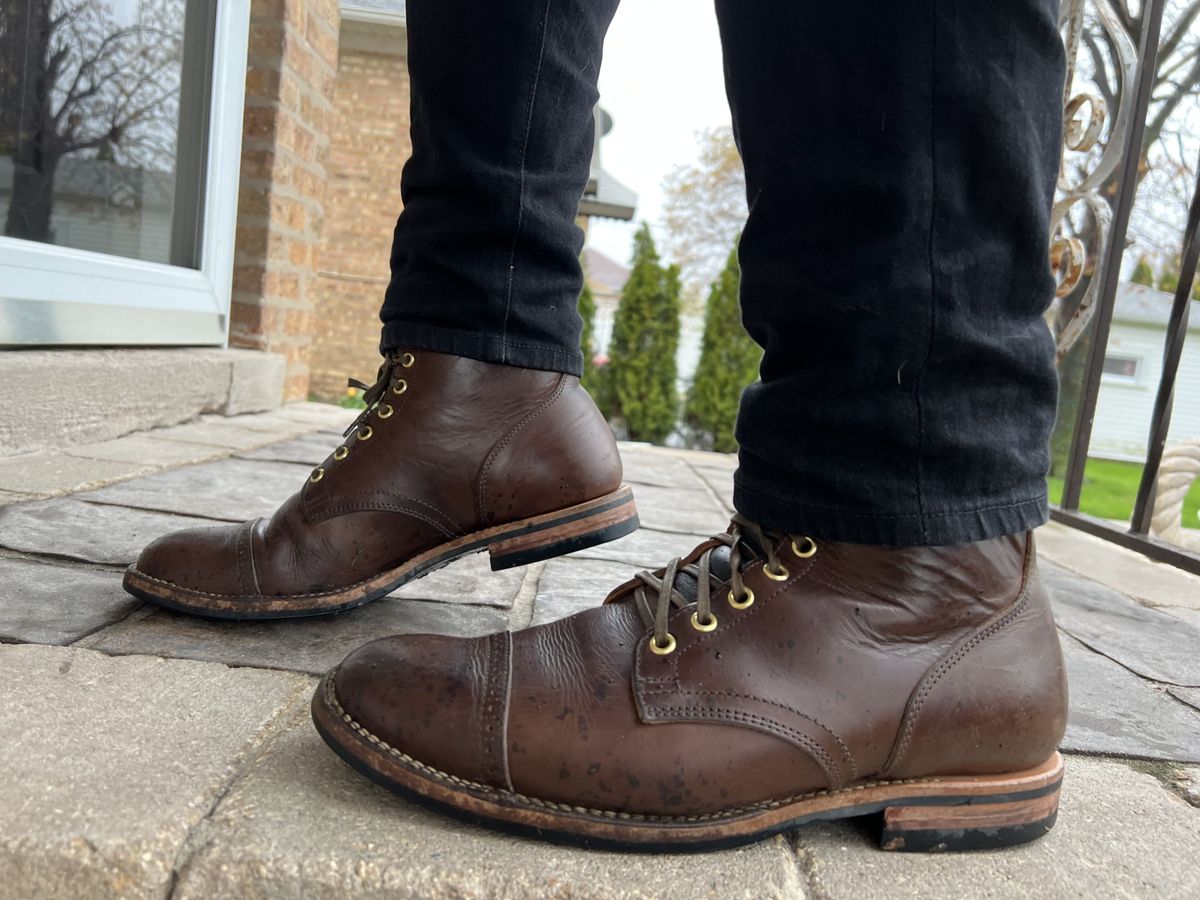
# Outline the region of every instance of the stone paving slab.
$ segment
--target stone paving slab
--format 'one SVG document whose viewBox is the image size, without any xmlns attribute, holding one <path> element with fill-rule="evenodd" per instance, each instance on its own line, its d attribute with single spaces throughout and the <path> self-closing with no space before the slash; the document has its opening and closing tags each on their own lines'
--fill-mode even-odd
<svg viewBox="0 0 1200 900">
<path fill-rule="evenodd" d="M 122 591 L 119 575 L 88 567 L 53 565 L 26 559 L 0 557 L 0 640 L 52 644 L 67 644 L 125 617 L 139 606 L 141 602 Z"/>
<path fill-rule="evenodd" d="M 78 495 L 81 500 L 237 522 L 272 514 L 285 499 L 300 489 L 309 473 L 307 468 L 280 463 L 232 459 L 224 459 L 194 466 L 161 472 L 128 482 L 119 483 Z"/>
<path fill-rule="evenodd" d="M 302 430 L 302 426 L 296 423 L 288 433 L 280 434 L 277 429 L 261 430 L 219 417 L 206 417 L 201 420 L 157 430 L 149 434 L 156 439 L 204 445 L 230 450 L 244 450 L 259 446 L 281 438 L 290 437 Z"/>
<path fill-rule="evenodd" d="M 150 655 L 216 662 L 234 666 L 246 666 L 322 674 L 342 661 L 351 651 L 376 638 L 405 633 L 434 633 L 473 637 L 506 629 L 508 618 L 504 611 L 496 608 L 385 598 L 360 608 L 332 616 L 264 622 L 240 622 L 203 619 L 155 609 L 143 618 L 135 616 L 92 634 L 79 644 L 112 655 Z"/>
<path fill-rule="evenodd" d="M 693 469 L 697 474 L 713 492 L 724 506 L 728 515 L 732 516 L 735 511 L 733 500 L 733 483 L 732 472 L 728 470 L 708 467 L 693 466 Z"/>
<path fill-rule="evenodd" d="M 1179 607 L 1200 610 L 1200 578 L 1166 564 L 1153 561 L 1140 554 L 1058 523 L 1052 522 L 1038 529 L 1036 539 L 1040 555 L 1090 581 L 1098 582 L 1132 598 L 1144 605 L 1155 607 Z"/>
<path fill-rule="evenodd" d="M 1172 686 L 1167 689 L 1168 693 L 1177 699 L 1200 711 L 1200 689 L 1195 688 L 1179 687 Z"/>
<path fill-rule="evenodd" d="M 68 498 L 60 498 L 33 502 L 0 510 L 0 546 L 27 553 L 47 554 L 101 564 L 124 566 L 134 561 L 144 546 L 159 536 L 182 528 L 213 526 L 213 521 L 166 513 L 86 502 Z"/>
<path fill-rule="evenodd" d="M 707 535 L 655 531 L 647 528 L 641 528 L 635 532 L 621 539 L 572 553 L 567 559 L 596 559 L 626 563 L 641 569 L 655 570 L 663 567 L 674 557 L 681 557 L 687 554 L 697 545 L 711 536 Z"/>
<path fill-rule="evenodd" d="M 606 560 L 562 558 L 548 562 L 538 584 L 530 625 L 541 625 L 599 605 L 612 589 L 627 581 L 644 568 Z"/>
<path fill-rule="evenodd" d="M 507 898 L 530 897 L 593 898 L 798 898 L 805 895 L 796 863 L 782 839 L 742 849 L 703 855 L 631 855 L 564 848 L 496 834 L 440 816 L 402 800 L 352 771 L 325 746 L 308 722 L 302 720 L 276 740 L 232 790 L 197 835 L 198 851 L 182 870 L 175 894 L 177 898 L 252 897 L 315 900 L 342 898 Z"/>
<path fill-rule="evenodd" d="M 493 572 L 490 567 L 490 557 L 485 551 L 456 560 L 445 567 L 415 580 L 392 592 L 389 597 L 435 601 L 451 604 L 470 604 L 476 606 L 510 608 L 525 579 L 527 569 L 519 567 Z"/>
<path fill-rule="evenodd" d="M 320 432 L 313 434 L 308 434 L 289 440 L 270 444 L 235 454 L 236 458 L 284 462 L 308 466 L 315 466 L 323 462 L 338 445 L 340 441 L 326 433 Z"/>
<path fill-rule="evenodd" d="M 163 467 L 192 464 L 218 458 L 228 453 L 224 448 L 192 443 L 187 443 L 154 437 L 154 432 L 133 434 L 112 440 L 66 448 L 63 452 L 68 455 L 82 458 L 137 463 L 148 466 Z"/>
<path fill-rule="evenodd" d="M 209 813 L 231 780 L 277 719 L 307 702 L 313 681 L 299 676 L 175 660 L 144 658 L 113 659 L 83 649 L 0 645 L 0 667 L 6 688 L 0 707 L 0 857 L 0 893 L 40 899 L 166 897 L 187 836 Z"/>
<path fill-rule="evenodd" d="M 997 851 L 960 854 L 886 854 L 876 849 L 871 833 L 856 822 L 818 824 L 798 831 L 797 841 L 815 896 L 849 900 L 944 897 L 963 898 L 1027 898 L 1072 900 L 1083 897 L 1124 898 L 1190 898 L 1200 896 L 1200 810 L 1189 807 L 1149 775 L 1137 772 L 1122 763 L 1069 757 L 1057 825 L 1044 839 L 1024 846 Z"/>
<path fill-rule="evenodd" d="M 1062 640 L 1069 681 L 1070 701 L 1068 728 L 1062 746 L 1065 750 L 1098 755 L 1111 755 L 1185 762 L 1200 762 L 1200 712 L 1174 699 L 1166 689 L 1152 685 L 1105 657 L 1090 651 L 1072 638 L 1064 635 Z"/>
<path fill-rule="evenodd" d="M 255 417 L 260 420 L 265 421 L 277 420 L 287 422 L 295 422 L 308 426 L 310 430 L 315 428 L 343 430 L 358 416 L 360 410 L 344 408 L 333 404 L 308 401 L 299 401 L 285 404 L 273 410 Z"/>
<path fill-rule="evenodd" d="M 1107 587 L 1081 578 L 1050 563 L 1042 567 L 1043 578 L 1053 597 L 1055 617 L 1059 627 L 1086 645 L 1148 679 L 1184 686 L 1200 687 L 1200 629 L 1162 612 L 1141 606 L 1125 596 Z"/>
<path fill-rule="evenodd" d="M 120 462 L 109 460 L 83 459 L 60 452 L 48 452 L 0 459 L 0 490 L 44 495 L 65 493 L 82 490 L 97 485 L 153 471 L 153 467 L 134 462 Z"/>
<path fill-rule="evenodd" d="M 729 514 L 707 491 L 688 491 L 648 485 L 634 485 L 633 490 L 641 524 L 650 529 L 688 534 L 709 534 L 722 531 L 729 524 Z"/>
<path fill-rule="evenodd" d="M 642 452 L 627 445 L 621 445 L 621 454 L 625 480 L 636 485 L 641 484 L 687 490 L 704 490 L 704 486 L 694 471 L 680 458 L 663 454 Z"/>
</svg>

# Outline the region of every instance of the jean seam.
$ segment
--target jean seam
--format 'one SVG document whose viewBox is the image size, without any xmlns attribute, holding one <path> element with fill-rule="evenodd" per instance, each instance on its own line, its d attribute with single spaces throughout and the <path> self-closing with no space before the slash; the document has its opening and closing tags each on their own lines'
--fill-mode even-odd
<svg viewBox="0 0 1200 900">
<path fill-rule="evenodd" d="M 519 245 L 523 223 L 526 177 L 526 162 L 538 87 L 544 55 L 550 7 L 554 0 L 546 0 L 541 19 L 538 51 L 527 105 L 526 118 L 518 167 L 518 182 L 517 211 L 505 290 L 505 308 L 500 337 L 502 342 L 507 342 L 507 326 L 511 307 L 514 279 L 516 253 Z M 503 358 L 507 361 L 507 352 L 503 350 L 504 354 Z"/>
<path fill-rule="evenodd" d="M 929 291 L 928 339 L 924 361 L 917 375 L 914 389 L 917 423 L 916 498 L 920 517 L 923 541 L 929 541 L 928 528 L 926 523 L 924 490 L 925 412 L 921 397 L 921 391 L 926 373 L 932 361 L 937 322 L 937 283 L 935 261 L 935 239 L 937 216 L 936 115 L 937 0 L 930 0 L 930 53 L 929 78 L 930 102 L 929 119 L 929 149 L 930 205 L 927 244 L 927 257 L 929 272 Z"/>
</svg>

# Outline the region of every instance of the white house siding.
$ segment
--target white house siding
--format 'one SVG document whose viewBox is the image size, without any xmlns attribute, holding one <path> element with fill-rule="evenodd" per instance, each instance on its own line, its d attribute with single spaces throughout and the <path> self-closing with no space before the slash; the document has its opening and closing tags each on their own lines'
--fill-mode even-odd
<svg viewBox="0 0 1200 900">
<path fill-rule="evenodd" d="M 1107 356 L 1138 359 L 1137 372 L 1132 380 L 1106 373 L 1102 378 L 1090 450 L 1091 456 L 1136 461 L 1144 461 L 1152 411 L 1161 369 L 1166 331 L 1166 314 L 1161 315 L 1162 324 L 1145 321 L 1144 308 L 1122 318 L 1122 305 L 1119 299 L 1110 334 Z M 1197 304 L 1193 303 L 1191 320 L 1178 375 L 1168 445 L 1185 441 L 1200 440 L 1200 323 L 1195 315 Z M 1155 301 L 1154 310 L 1169 310 L 1170 296 L 1141 290 L 1144 299 Z M 1122 294 L 1128 295 L 1127 286 L 1122 284 Z"/>
</svg>

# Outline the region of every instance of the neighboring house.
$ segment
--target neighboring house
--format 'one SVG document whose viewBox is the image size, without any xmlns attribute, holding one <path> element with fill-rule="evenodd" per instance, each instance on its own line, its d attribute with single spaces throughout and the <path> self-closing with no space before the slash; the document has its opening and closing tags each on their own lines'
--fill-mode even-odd
<svg viewBox="0 0 1200 900">
<path fill-rule="evenodd" d="M 105 88 L 116 100 L 153 87 L 170 95 L 155 126 L 153 174 L 121 162 L 127 151 L 120 132 L 82 144 L 90 149 L 61 156 L 51 191 L 41 149 L 58 138 L 0 133 L 0 231 L 17 185 L 22 237 L 0 237 L 0 346 L 49 347 L 101 345 L 111 347 L 225 346 L 267 351 L 282 357 L 284 397 L 342 397 L 347 375 L 370 378 L 378 360 L 378 309 L 387 280 L 390 242 L 400 203 L 401 170 L 410 152 L 405 3 L 399 0 L 251 0 L 180 4 L 168 38 L 181 49 L 152 80 L 138 75 L 139 56 L 105 69 Z M 591 215 L 632 219 L 637 197 L 600 166 L 599 144 L 613 120 L 598 108 L 596 145 L 590 177 L 579 211 L 583 228 Z M 105 37 L 75 27 L 69 11 L 49 44 L 63 47 L 66 67 L 103 45 Z M 11 91 L 34 98 L 54 76 L 48 64 L 6 69 L 20 74 Z M 89 106 L 63 113 L 90 135 L 111 126 Z M 106 398 L 107 403 L 136 405 L 136 389 L 129 398 Z"/>
<path fill-rule="evenodd" d="M 612 336 L 614 317 L 626 282 L 630 274 L 630 270 L 593 247 L 585 246 L 583 253 L 585 278 L 592 291 L 596 306 L 593 336 L 593 346 L 597 355 L 607 355 Z"/>
<path fill-rule="evenodd" d="M 409 139 L 409 85 L 406 62 L 405 0 L 353 0 L 343 3 L 327 171 L 326 219 L 319 246 L 313 342 L 310 357 L 312 395 L 325 400 L 345 395 L 347 375 L 369 376 L 377 360 L 379 306 L 388 280 L 388 263 L 394 222 L 401 209 L 400 175 L 411 150 Z M 591 175 L 580 208 L 581 225 L 586 229 L 589 216 L 632 219 L 637 197 L 600 166 L 600 138 L 612 128 L 612 118 L 599 108 Z"/>
<path fill-rule="evenodd" d="M 1122 283 L 1118 289 L 1090 446 L 1090 456 L 1142 462 L 1145 458 L 1155 394 L 1161 370 L 1167 324 L 1173 298 L 1169 294 L 1136 284 Z M 1167 445 L 1200 439 L 1200 302 L 1190 301 L 1189 324 L 1174 394 L 1174 406 Z"/>
</svg>

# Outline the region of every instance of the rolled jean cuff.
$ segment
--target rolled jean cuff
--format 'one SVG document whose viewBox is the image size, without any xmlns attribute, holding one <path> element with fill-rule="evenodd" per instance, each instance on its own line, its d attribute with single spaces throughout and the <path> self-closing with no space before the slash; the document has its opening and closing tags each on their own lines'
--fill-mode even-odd
<svg viewBox="0 0 1200 900">
<path fill-rule="evenodd" d="M 380 350 L 385 353 L 392 350 L 420 350 L 444 353 L 465 357 L 484 362 L 581 376 L 583 371 L 583 358 L 581 349 L 566 350 L 556 346 L 513 341 L 475 332 L 408 324 L 400 322 L 389 322 L 383 326 Z"/>
<path fill-rule="evenodd" d="M 806 506 L 801 498 L 789 498 L 777 488 L 755 485 L 740 471 L 735 474 L 734 507 L 743 516 L 768 528 L 833 541 L 886 546 L 942 545 L 973 542 L 1027 531 L 1048 521 L 1048 502 L 1045 488 L 1036 496 L 1017 501 L 948 511 L 919 513 L 863 513 Z"/>
</svg>

